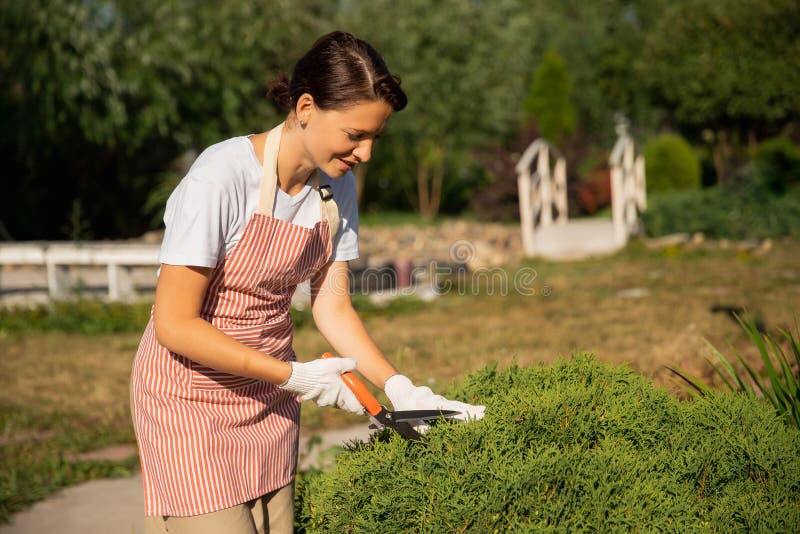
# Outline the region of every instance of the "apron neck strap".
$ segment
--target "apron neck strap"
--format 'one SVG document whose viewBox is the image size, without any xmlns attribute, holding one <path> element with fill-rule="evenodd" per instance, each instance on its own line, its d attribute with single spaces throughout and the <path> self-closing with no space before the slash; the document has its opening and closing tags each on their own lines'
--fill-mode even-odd
<svg viewBox="0 0 800 534">
<path fill-rule="evenodd" d="M 263 171 L 257 213 L 273 217 L 277 185 L 277 160 L 284 123 L 281 123 L 268 132 L 264 147 L 263 160 Z M 340 219 L 340 214 L 329 185 L 323 183 L 321 173 L 318 169 L 312 174 L 311 181 L 312 188 L 318 192 L 321 198 L 320 207 L 321 220 L 327 220 L 331 238 L 338 230 Z"/>
<path fill-rule="evenodd" d="M 338 230 L 340 222 L 340 213 L 331 188 L 329 185 L 323 183 L 321 173 L 318 169 L 312 176 L 312 188 L 320 194 L 320 216 L 321 220 L 327 220 L 331 239 L 335 236 Z"/>
<path fill-rule="evenodd" d="M 274 207 L 277 184 L 277 161 L 282 131 L 284 123 L 281 123 L 268 132 L 265 142 L 263 156 L 263 166 L 262 177 L 258 207 L 257 212 L 264 215 L 272 216 L 274 211 Z"/>
</svg>

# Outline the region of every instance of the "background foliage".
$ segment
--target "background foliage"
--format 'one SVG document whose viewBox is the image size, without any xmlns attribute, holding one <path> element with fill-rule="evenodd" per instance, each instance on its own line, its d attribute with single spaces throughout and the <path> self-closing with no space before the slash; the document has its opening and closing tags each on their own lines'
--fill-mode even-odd
<svg viewBox="0 0 800 534">
<path fill-rule="evenodd" d="M 364 210 L 415 209 L 432 218 L 439 212 L 458 213 L 468 208 L 475 192 L 499 179 L 492 162 L 476 154 L 514 153 L 531 125 L 521 121 L 537 68 L 548 65 L 547 57 L 560 57 L 564 63 L 539 81 L 539 94 L 550 94 L 571 80 L 572 92 L 565 96 L 561 117 L 571 182 L 591 179 L 614 139 L 614 113 L 628 115 L 641 142 L 665 129 L 680 133 L 703 154 L 712 182 L 731 180 L 752 155 L 750 147 L 781 133 L 795 146 L 798 141 L 800 67 L 798 49 L 800 9 L 795 1 L 697 0 L 582 1 L 574 0 L 423 1 L 287 0 L 255 3 L 239 0 L 219 4 L 180 0 L 170 2 L 118 0 L 11 0 L 0 5 L 0 109 L 9 127 L 0 132 L 0 153 L 6 162 L 6 192 L 0 199 L 0 238 L 8 239 L 129 237 L 158 226 L 160 210 L 169 191 L 201 149 L 230 136 L 265 130 L 281 118 L 264 96 L 268 79 L 289 68 L 320 34 L 338 28 L 353 31 L 380 49 L 391 69 L 403 78 L 411 105 L 395 117 L 366 172 Z M 539 110 L 531 118 L 547 131 L 552 121 Z M 506 218 L 514 207 L 486 211 Z M 515 198 L 500 194 L 511 207 Z"/>
<path fill-rule="evenodd" d="M 800 512 L 796 505 L 800 484 L 800 435 L 755 396 L 713 395 L 682 403 L 623 367 L 605 366 L 583 356 L 546 367 L 497 369 L 491 366 L 469 377 L 453 394 L 462 400 L 487 404 L 487 417 L 473 424 L 442 424 L 431 429 L 423 444 L 408 442 L 390 433 L 339 457 L 335 471 L 308 477 L 300 485 L 299 527 L 306 532 L 372 532 L 377 525 L 391 532 L 515 531 L 658 530 L 681 531 L 732 531 L 736 530 L 795 531 L 800 527 Z"/>
</svg>

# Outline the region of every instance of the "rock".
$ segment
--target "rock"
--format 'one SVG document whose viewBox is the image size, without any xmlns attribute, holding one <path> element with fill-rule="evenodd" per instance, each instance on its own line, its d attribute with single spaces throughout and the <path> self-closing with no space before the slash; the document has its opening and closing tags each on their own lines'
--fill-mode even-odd
<svg viewBox="0 0 800 534">
<path fill-rule="evenodd" d="M 362 258 L 368 266 L 386 265 L 393 262 L 394 258 L 403 257 L 410 258 L 415 266 L 428 266 L 432 262 L 447 264 L 455 262 L 466 264 L 472 269 L 501 266 L 519 261 L 522 256 L 522 251 L 520 231 L 518 227 L 492 223 L 458 220 L 445 222 L 438 226 L 420 227 L 363 227 L 360 233 L 360 248 Z"/>
<path fill-rule="evenodd" d="M 705 235 L 701 232 L 696 232 L 691 235 L 689 242 L 689 243 L 693 245 L 697 245 L 702 244 L 705 240 Z"/>
<path fill-rule="evenodd" d="M 677 233 L 654 238 L 646 239 L 644 241 L 645 246 L 652 249 L 663 248 L 679 245 L 686 243 L 690 240 L 690 235 L 687 233 Z"/>
<path fill-rule="evenodd" d="M 621 298 L 636 299 L 645 297 L 650 295 L 648 288 L 634 287 L 633 288 L 629 288 L 618 291 L 615 295 L 617 298 Z"/>
</svg>

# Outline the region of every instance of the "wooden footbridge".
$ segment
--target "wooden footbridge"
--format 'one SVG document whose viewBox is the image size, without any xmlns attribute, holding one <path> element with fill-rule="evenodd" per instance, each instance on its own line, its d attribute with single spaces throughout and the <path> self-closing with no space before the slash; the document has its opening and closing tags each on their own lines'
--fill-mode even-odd
<svg viewBox="0 0 800 534">
<path fill-rule="evenodd" d="M 619 123 L 617 129 L 618 139 L 609 158 L 611 170 L 612 220 L 589 218 L 568 220 L 567 205 L 566 160 L 551 143 L 543 139 L 536 140 L 526 149 L 517 164 L 518 184 L 523 248 L 526 256 L 557 260 L 573 260 L 612 253 L 624 247 L 629 237 L 638 230 L 639 215 L 646 207 L 644 157 L 635 154 L 634 142 L 627 132 L 627 124 Z"/>
</svg>

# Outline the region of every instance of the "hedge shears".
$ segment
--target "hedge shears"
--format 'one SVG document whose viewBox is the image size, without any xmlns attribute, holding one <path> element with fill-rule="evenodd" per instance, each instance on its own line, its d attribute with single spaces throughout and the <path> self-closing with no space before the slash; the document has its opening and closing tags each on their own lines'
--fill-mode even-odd
<svg viewBox="0 0 800 534">
<path fill-rule="evenodd" d="M 420 440 L 422 436 L 408 421 L 426 421 L 436 419 L 449 418 L 460 414 L 460 412 L 451 410 L 421 410 L 389 411 L 372 395 L 363 382 L 352 373 L 348 371 L 341 374 L 341 378 L 363 406 L 369 415 L 375 427 L 380 430 L 387 427 L 393 429 L 406 439 L 415 440 Z M 329 352 L 322 353 L 322 358 L 330 358 L 335 356 Z"/>
</svg>

